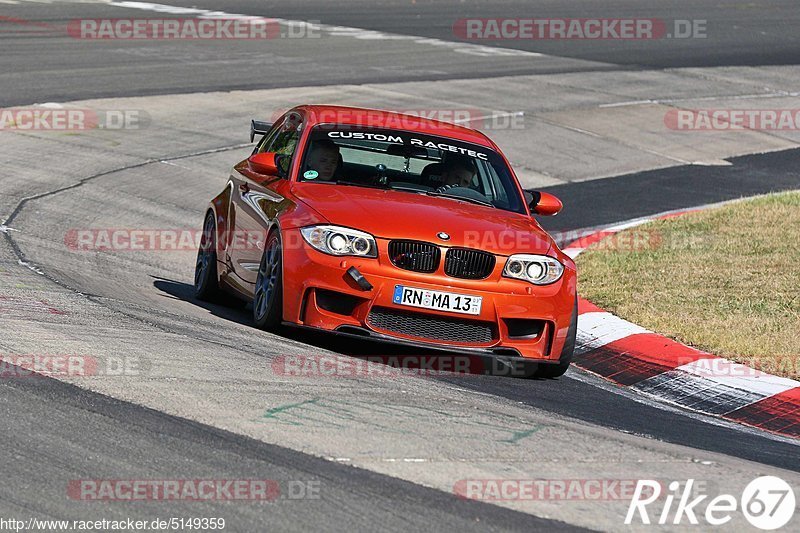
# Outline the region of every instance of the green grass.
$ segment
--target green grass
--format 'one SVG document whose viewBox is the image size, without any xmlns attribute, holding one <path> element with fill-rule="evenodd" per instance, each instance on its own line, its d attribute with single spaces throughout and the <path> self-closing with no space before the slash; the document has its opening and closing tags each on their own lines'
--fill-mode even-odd
<svg viewBox="0 0 800 533">
<path fill-rule="evenodd" d="M 628 320 L 697 348 L 760 368 L 767 372 L 798 378 L 800 368 L 800 191 L 765 196 L 675 218 L 655 221 L 608 238 L 587 249 L 578 257 L 579 293 L 596 304 Z M 630 241 L 646 244 L 642 246 L 629 246 Z"/>
</svg>

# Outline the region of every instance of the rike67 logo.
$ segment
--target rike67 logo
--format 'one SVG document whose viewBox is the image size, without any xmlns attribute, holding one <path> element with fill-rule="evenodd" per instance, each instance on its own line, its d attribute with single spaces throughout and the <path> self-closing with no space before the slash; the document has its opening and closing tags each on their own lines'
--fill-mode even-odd
<svg viewBox="0 0 800 533">
<path fill-rule="evenodd" d="M 752 481 L 746 486 L 739 499 L 730 494 L 721 494 L 706 502 L 707 494 L 698 495 L 694 489 L 694 479 L 688 479 L 681 490 L 681 483 L 677 481 L 669 482 L 667 495 L 662 495 L 662 483 L 652 480 L 638 480 L 625 520 L 625 525 L 631 525 L 636 518 L 643 524 L 656 523 L 660 525 L 670 524 L 677 525 L 688 523 L 692 525 L 701 525 L 700 519 L 704 519 L 704 525 L 717 526 L 725 525 L 733 519 L 735 513 L 741 512 L 751 525 L 762 530 L 774 530 L 784 527 L 793 517 L 796 504 L 795 495 L 790 485 L 782 479 L 774 476 L 762 476 Z M 664 506 L 659 510 L 653 503 L 662 501 Z M 654 514 L 652 521 L 650 512 Z"/>
</svg>

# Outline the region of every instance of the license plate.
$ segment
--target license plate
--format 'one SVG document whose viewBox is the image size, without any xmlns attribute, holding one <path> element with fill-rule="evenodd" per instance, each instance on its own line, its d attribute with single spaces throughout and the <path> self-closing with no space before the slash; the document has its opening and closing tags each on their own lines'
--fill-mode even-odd
<svg viewBox="0 0 800 533">
<path fill-rule="evenodd" d="M 393 303 L 400 305 L 466 314 L 477 315 L 480 313 L 482 302 L 482 297 L 471 296 L 453 293 L 396 285 L 394 290 L 393 299 Z"/>
</svg>

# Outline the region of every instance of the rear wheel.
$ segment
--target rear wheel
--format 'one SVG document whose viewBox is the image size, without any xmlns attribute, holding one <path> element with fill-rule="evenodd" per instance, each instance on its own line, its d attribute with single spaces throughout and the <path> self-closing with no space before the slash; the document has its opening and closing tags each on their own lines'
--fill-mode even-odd
<svg viewBox="0 0 800 533">
<path fill-rule="evenodd" d="M 283 295 L 282 276 L 282 251 L 280 235 L 277 231 L 270 234 L 267 241 L 258 271 L 253 300 L 253 316 L 255 324 L 258 328 L 276 332 L 280 327 L 282 319 L 282 299 Z"/>
<path fill-rule="evenodd" d="M 215 220 L 213 212 L 209 212 L 204 222 L 203 231 L 196 261 L 195 277 L 194 281 L 195 297 L 203 301 L 218 302 L 222 294 L 218 284 L 216 242 L 216 231 Z"/>
<path fill-rule="evenodd" d="M 568 329 L 567 338 L 565 341 L 558 364 L 540 364 L 534 373 L 532 377 L 537 378 L 554 378 L 562 376 L 568 369 L 573 357 L 576 340 L 577 330 L 577 319 L 578 315 L 577 300 L 576 296 L 575 304 L 570 325 Z"/>
</svg>

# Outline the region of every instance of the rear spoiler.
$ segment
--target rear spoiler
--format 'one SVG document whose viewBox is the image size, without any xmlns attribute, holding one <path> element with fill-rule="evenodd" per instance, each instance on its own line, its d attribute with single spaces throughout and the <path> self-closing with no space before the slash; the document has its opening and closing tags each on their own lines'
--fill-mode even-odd
<svg viewBox="0 0 800 533">
<path fill-rule="evenodd" d="M 264 136 L 272 127 L 274 123 L 268 122 L 255 120 L 251 120 L 250 137 L 250 142 L 254 141 L 256 135 Z"/>
</svg>

